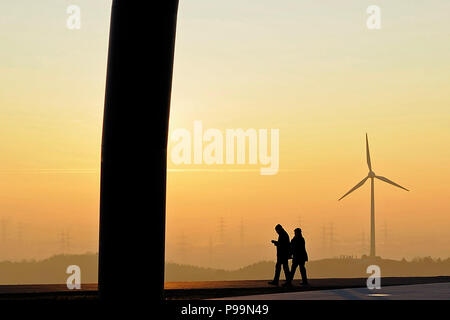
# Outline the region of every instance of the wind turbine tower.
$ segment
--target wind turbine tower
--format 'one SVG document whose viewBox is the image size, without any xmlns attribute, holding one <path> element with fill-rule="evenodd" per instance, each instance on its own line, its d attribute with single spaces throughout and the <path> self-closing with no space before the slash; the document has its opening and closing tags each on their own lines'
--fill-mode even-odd
<svg viewBox="0 0 450 320">
<path fill-rule="evenodd" d="M 372 167 L 369 149 L 368 137 L 366 132 L 366 154 L 369 171 L 368 175 L 361 181 L 349 191 L 341 197 L 338 201 L 339 201 L 354 191 L 359 188 L 369 179 L 371 180 L 371 224 L 370 247 L 370 256 L 374 258 L 376 254 L 375 247 L 375 214 L 374 191 L 374 182 L 375 178 L 405 190 L 410 191 L 385 177 L 376 175 L 372 169 Z"/>
</svg>

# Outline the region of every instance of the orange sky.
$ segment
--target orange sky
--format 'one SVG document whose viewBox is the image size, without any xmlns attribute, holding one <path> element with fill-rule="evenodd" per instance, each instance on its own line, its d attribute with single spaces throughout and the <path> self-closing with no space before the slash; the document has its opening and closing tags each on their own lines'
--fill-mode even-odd
<svg viewBox="0 0 450 320">
<path fill-rule="evenodd" d="M 271 176 L 259 175 L 260 165 L 175 165 L 169 155 L 176 143 L 169 141 L 167 201 L 167 260 L 206 266 L 234 268 L 264 259 L 273 259 L 274 224 L 282 223 L 290 233 L 299 225 L 303 228 L 311 260 L 341 254 L 358 255 L 368 252 L 370 205 L 369 183 L 342 201 L 336 200 L 367 175 L 364 135 L 368 132 L 374 171 L 410 189 L 406 192 L 378 181 L 375 186 L 377 251 L 381 256 L 395 258 L 422 256 L 449 257 L 450 221 L 448 195 L 450 153 L 448 57 L 450 52 L 448 11 L 448 1 L 434 0 L 426 4 L 412 4 L 407 1 L 378 1 L 382 11 L 382 30 L 367 30 L 366 5 L 354 0 L 339 4 L 335 1 L 303 2 L 289 0 L 281 7 L 272 1 L 228 1 L 221 4 L 203 0 L 180 3 L 169 136 L 177 129 L 184 128 L 192 132 L 194 121 L 201 120 L 205 131 L 210 127 L 224 133 L 226 129 L 279 129 L 279 173 Z M 0 151 L 3 156 L 0 168 L 0 246 L 4 259 L 41 258 L 63 251 L 75 253 L 97 250 L 101 126 L 104 95 L 110 2 L 78 1 L 82 11 L 81 30 L 68 30 L 66 8 L 70 3 L 47 0 L 38 4 L 22 0 L 0 4 L 0 34 L 3 44 L 0 54 L 0 122 Z M 70 234 L 70 245 L 61 240 L 61 233 Z M 331 228 L 334 241 L 330 246 Z"/>
<path fill-rule="evenodd" d="M 448 38 L 442 26 L 449 23 L 441 13 L 405 4 L 382 2 L 382 29 L 375 31 L 365 28 L 365 7 L 351 1 L 342 6 L 329 2 L 319 4 L 289 2 L 289 8 L 280 8 L 265 2 L 250 9 L 232 2 L 202 13 L 199 7 L 181 4 L 175 63 L 171 132 L 180 127 L 193 131 L 194 120 L 202 120 L 203 128 L 216 128 L 225 133 L 225 129 L 280 129 L 280 172 L 275 176 L 262 176 L 257 172 L 215 172 L 211 169 L 258 168 L 262 166 L 177 165 L 169 162 L 168 195 L 168 260 L 195 264 L 234 267 L 264 259 L 273 259 L 274 250 L 268 241 L 275 237 L 273 228 L 276 223 L 284 224 L 290 232 L 300 223 L 303 228 L 312 259 L 341 254 L 356 255 L 368 253 L 370 222 L 370 186 L 366 185 L 341 202 L 336 200 L 366 176 L 368 171 L 365 158 L 365 132 L 369 134 L 374 171 L 410 189 L 409 193 L 378 181 L 375 185 L 376 207 L 377 252 L 384 257 L 398 258 L 430 255 L 447 257 L 450 243 L 448 190 L 450 154 L 448 122 L 450 101 L 447 60 L 450 49 Z M 329 246 L 330 233 L 333 224 L 333 245 Z M 449 4 L 436 2 L 444 11 Z M 202 170 L 206 171 L 183 171 L 179 168 Z M 177 144 L 171 141 L 169 151 Z"/>
</svg>

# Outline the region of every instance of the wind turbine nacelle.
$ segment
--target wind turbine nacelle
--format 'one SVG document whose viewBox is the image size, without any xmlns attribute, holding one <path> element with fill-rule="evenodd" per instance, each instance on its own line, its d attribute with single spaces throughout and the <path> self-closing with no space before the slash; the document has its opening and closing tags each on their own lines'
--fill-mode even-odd
<svg viewBox="0 0 450 320">
<path fill-rule="evenodd" d="M 368 174 L 368 177 L 371 178 L 375 178 L 376 174 L 372 171 L 371 170 Z"/>
</svg>

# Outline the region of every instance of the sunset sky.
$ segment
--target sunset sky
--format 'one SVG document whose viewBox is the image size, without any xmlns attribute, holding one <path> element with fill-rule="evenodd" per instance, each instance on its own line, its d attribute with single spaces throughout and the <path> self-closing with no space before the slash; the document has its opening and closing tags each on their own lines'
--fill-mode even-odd
<svg viewBox="0 0 450 320">
<path fill-rule="evenodd" d="M 167 200 L 167 261 L 225 268 L 236 268 L 265 259 L 274 259 L 275 250 L 269 241 L 275 238 L 274 226 L 280 222 L 292 236 L 294 227 L 302 227 L 311 259 L 368 253 L 370 225 L 370 187 L 368 183 L 340 202 L 339 198 L 367 175 L 364 134 L 368 133 L 374 171 L 411 190 L 407 192 L 379 181 L 375 182 L 377 254 L 389 258 L 428 256 L 445 258 L 450 256 L 450 147 L 450 83 L 448 78 L 450 49 L 450 4 L 447 0 L 417 1 L 293 1 L 225 1 L 192 0 L 180 2 L 175 58 L 169 140 Z M 111 1 L 18 1 L 0 2 L 0 138 L 0 248 L 4 259 L 43 258 L 59 252 L 81 253 L 98 251 L 98 218 L 101 133 Z M 269 176 L 259 175 L 260 165 L 175 165 L 169 154 L 176 143 L 170 139 L 175 129 L 184 128 L 192 133 L 195 120 L 201 120 L 204 129 L 217 129 L 224 134 L 227 129 L 279 129 L 279 173 Z M 66 7 L 75 3 L 81 7 L 81 30 L 68 30 Z M 373 3 L 381 7 L 381 30 L 368 30 L 366 8 Z M 69 234 L 70 245 L 61 240 L 61 233 Z M 330 246 L 331 229 L 334 241 Z"/>
</svg>

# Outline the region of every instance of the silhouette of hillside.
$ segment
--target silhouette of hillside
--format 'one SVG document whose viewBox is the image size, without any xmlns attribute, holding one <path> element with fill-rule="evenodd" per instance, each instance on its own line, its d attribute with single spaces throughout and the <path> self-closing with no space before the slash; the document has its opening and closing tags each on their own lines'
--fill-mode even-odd
<svg viewBox="0 0 450 320">
<path fill-rule="evenodd" d="M 374 264 L 380 266 L 382 277 L 443 276 L 450 276 L 450 258 L 443 260 L 439 259 L 435 260 L 430 257 L 413 259 L 412 261 L 383 259 L 379 258 L 372 259 L 366 258 L 357 259 L 353 258 L 337 258 L 312 261 L 307 263 L 307 269 L 309 278 L 363 278 L 369 276 L 366 272 L 368 266 Z M 270 261 L 263 261 L 235 270 L 224 270 L 198 267 L 185 265 L 181 265 L 174 263 L 166 263 L 166 269 L 165 278 L 166 282 L 173 281 L 209 281 L 232 280 L 252 280 L 269 279 L 273 278 L 274 268 L 274 262 Z M 298 273 L 295 277 L 299 277 Z"/>
<path fill-rule="evenodd" d="M 381 267 L 382 276 L 388 277 L 450 276 L 450 258 L 442 260 L 429 257 L 412 259 L 412 261 L 383 259 L 379 258 L 371 259 L 365 257 L 358 259 L 346 257 L 311 261 L 307 263 L 308 274 L 310 278 L 360 278 L 367 277 L 366 270 L 368 265 L 375 264 Z M 6 261 L 0 262 L 0 285 L 13 284 L 65 284 L 68 276 L 65 271 L 69 265 L 78 265 L 81 269 L 81 277 L 82 283 L 98 283 L 98 254 L 87 253 L 78 255 L 56 255 L 40 261 L 28 260 L 13 262 Z M 232 280 L 251 280 L 272 279 L 274 270 L 274 261 L 262 261 L 236 270 L 225 270 L 177 264 L 170 262 L 166 263 L 165 281 L 209 281 Z M 126 280 L 126 275 L 122 275 Z"/>
<path fill-rule="evenodd" d="M 33 260 L 27 260 L 16 262 L 12 262 L 6 261 L 0 262 L 0 285 L 11 284 L 64 284 L 69 276 L 66 272 L 68 265 L 78 265 L 81 270 L 81 279 L 82 283 L 96 283 L 98 280 L 98 254 L 89 253 L 77 255 L 56 255 L 44 260 L 37 261 Z"/>
</svg>

